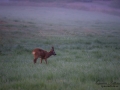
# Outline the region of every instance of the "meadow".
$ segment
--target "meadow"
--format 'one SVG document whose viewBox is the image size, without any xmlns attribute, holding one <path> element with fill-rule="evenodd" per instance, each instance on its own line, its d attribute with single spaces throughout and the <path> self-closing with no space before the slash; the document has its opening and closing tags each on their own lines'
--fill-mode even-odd
<svg viewBox="0 0 120 90">
<path fill-rule="evenodd" d="M 120 28 L 120 17 L 112 15 L 102 13 L 70 9 L 58 8 L 40 7 L 4 6 L 0 6 L 0 90 L 119 90 L 120 88 Z M 44 60 L 42 64 L 40 64 L 40 59 L 38 59 L 36 64 L 33 63 L 33 59 L 32 50 L 37 47 L 49 51 L 53 45 L 57 55 L 52 57 L 48 58 L 48 64 L 46 65 Z"/>
</svg>

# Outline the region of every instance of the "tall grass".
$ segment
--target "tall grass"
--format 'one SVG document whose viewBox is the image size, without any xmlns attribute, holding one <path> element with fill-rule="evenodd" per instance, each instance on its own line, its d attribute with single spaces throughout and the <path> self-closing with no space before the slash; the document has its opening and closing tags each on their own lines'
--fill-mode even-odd
<svg viewBox="0 0 120 90">
<path fill-rule="evenodd" d="M 51 23 L 37 24 L 31 21 L 23 21 L 14 19 L 7 19 L 1 18 L 2 21 L 7 22 L 0 25 L 1 30 L 0 31 L 0 90 L 39 90 L 37 89 L 44 90 L 102 90 L 119 90 L 120 86 L 116 87 L 107 87 L 103 88 L 95 82 L 99 81 L 105 83 L 109 83 L 113 82 L 120 83 L 120 60 L 119 62 L 120 57 L 119 52 L 120 54 L 120 48 L 119 27 L 120 29 L 119 22 L 114 22 L 100 21 L 97 23 L 93 20 L 89 25 L 87 21 L 77 23 L 74 20 L 73 26 L 67 26 L 72 23 L 67 23 L 61 27 L 53 23 L 51 26 Z M 33 57 L 31 53 L 34 48 L 38 47 L 44 49 L 48 51 L 50 50 L 52 45 L 54 46 L 57 54 L 56 56 L 53 56 L 48 59 L 48 64 L 46 65 L 44 61 L 41 65 L 40 63 L 40 59 L 38 59 L 36 64 L 33 64 Z M 79 23 L 84 23 L 80 28 Z M 77 26 L 74 28 L 74 24 Z M 85 28 L 86 26 L 89 30 Z"/>
</svg>

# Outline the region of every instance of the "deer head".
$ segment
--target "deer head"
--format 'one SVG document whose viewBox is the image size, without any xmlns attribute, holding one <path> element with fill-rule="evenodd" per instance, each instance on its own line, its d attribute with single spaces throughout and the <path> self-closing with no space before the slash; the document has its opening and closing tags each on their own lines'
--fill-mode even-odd
<svg viewBox="0 0 120 90">
<path fill-rule="evenodd" d="M 54 47 L 52 45 L 51 51 L 50 51 L 52 55 L 56 55 L 55 50 L 54 52 Z"/>
</svg>

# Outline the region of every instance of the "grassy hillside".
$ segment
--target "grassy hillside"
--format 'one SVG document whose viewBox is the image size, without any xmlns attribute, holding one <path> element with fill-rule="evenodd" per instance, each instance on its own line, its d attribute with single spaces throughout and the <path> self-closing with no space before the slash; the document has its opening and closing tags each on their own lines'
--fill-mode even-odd
<svg viewBox="0 0 120 90">
<path fill-rule="evenodd" d="M 120 90 L 120 84 L 112 84 L 115 83 L 120 83 L 120 50 L 120 17 L 110 15 L 106 14 L 98 13 L 83 11 L 67 9 L 59 8 L 51 8 L 41 7 L 43 8 L 35 7 L 2 7 L 0 10 L 0 90 L 114 90 Z M 57 56 L 53 56 L 48 59 L 48 64 L 46 65 L 44 60 L 41 65 L 39 59 L 35 65 L 33 62 L 33 57 L 31 53 L 34 48 L 38 47 L 44 49 L 48 51 L 52 48 L 50 47 L 54 45 Z M 102 85 L 99 83 L 108 83 Z"/>
</svg>

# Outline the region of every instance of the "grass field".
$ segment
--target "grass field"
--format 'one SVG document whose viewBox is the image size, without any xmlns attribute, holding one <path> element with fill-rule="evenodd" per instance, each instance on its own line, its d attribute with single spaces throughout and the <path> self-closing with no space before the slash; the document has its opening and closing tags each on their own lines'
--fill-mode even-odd
<svg viewBox="0 0 120 90">
<path fill-rule="evenodd" d="M 59 8 L 37 7 L 17 7 L 11 6 L 7 7 L 1 6 L 0 9 L 0 90 L 120 90 L 120 74 L 120 17 L 115 16 L 106 14 L 86 11 L 69 9 Z M 51 46 L 54 46 L 57 55 L 52 57 L 48 58 L 48 64 L 46 65 L 44 60 L 41 65 L 38 59 L 36 64 L 33 63 L 33 59 L 32 50 L 37 47 L 41 48 L 48 51 L 51 49 Z"/>
</svg>

